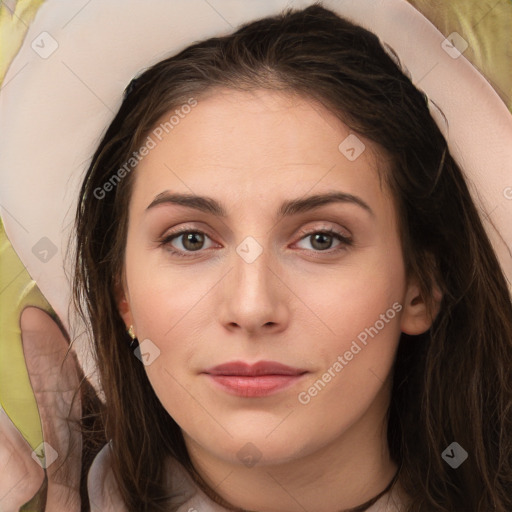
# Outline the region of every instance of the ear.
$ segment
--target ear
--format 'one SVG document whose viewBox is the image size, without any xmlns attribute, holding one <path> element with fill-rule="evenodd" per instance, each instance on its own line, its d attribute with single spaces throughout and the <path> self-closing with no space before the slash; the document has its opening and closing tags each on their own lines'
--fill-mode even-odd
<svg viewBox="0 0 512 512">
<path fill-rule="evenodd" d="M 405 334 L 414 335 L 418 335 L 427 331 L 431 326 L 440 309 L 442 294 L 438 286 L 434 284 L 431 300 L 427 301 L 423 295 L 417 281 L 413 280 L 408 286 L 404 302 L 404 310 L 401 319 L 401 329 Z M 430 310 L 427 303 L 430 302 Z"/>
<path fill-rule="evenodd" d="M 127 329 L 134 324 L 131 310 L 130 306 L 129 295 L 127 292 L 127 287 L 123 276 L 117 283 L 115 287 L 115 294 L 116 304 L 119 312 L 125 324 Z"/>
</svg>

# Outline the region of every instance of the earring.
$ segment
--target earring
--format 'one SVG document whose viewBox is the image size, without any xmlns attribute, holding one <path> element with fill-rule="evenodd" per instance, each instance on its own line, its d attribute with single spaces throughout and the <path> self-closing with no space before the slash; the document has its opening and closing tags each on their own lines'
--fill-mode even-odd
<svg viewBox="0 0 512 512">
<path fill-rule="evenodd" d="M 135 340 L 136 336 L 134 332 L 134 330 L 133 325 L 130 325 L 127 331 L 132 340 Z"/>
</svg>

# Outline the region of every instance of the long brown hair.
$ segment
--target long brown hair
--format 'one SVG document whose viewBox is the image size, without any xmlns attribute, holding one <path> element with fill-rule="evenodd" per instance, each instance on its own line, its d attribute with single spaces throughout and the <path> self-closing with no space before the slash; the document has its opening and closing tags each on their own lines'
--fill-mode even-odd
<svg viewBox="0 0 512 512">
<path fill-rule="evenodd" d="M 391 456 L 400 468 L 398 478 L 411 500 L 406 512 L 510 512 L 512 508 L 512 306 L 507 284 L 462 175 L 428 109 L 426 96 L 418 90 L 373 34 L 316 3 L 302 10 L 288 9 L 279 15 L 245 24 L 233 34 L 202 41 L 147 69 L 130 87 L 119 110 L 100 142 L 83 182 L 76 218 L 77 249 L 74 288 L 75 303 L 90 325 L 106 406 L 102 411 L 106 438 L 112 440 L 112 467 L 123 498 L 130 512 L 176 510 L 179 497 L 167 495 L 163 484 L 165 456 L 173 455 L 196 478 L 180 429 L 158 400 L 138 359 L 134 356 L 126 330 L 117 308 L 115 291 L 121 280 L 127 233 L 127 219 L 134 172 L 127 172 L 105 193 L 97 193 L 128 161 L 163 115 L 219 87 L 240 90 L 264 89 L 290 91 L 318 101 L 354 131 L 375 142 L 391 159 L 393 169 L 382 176 L 394 197 L 400 225 L 404 259 L 408 275 L 420 280 L 423 298 L 429 303 L 436 285 L 443 294 L 441 308 L 430 330 L 416 337 L 402 334 L 397 352 L 388 422 L 388 440 Z M 455 470 L 442 459 L 442 453 L 454 440 L 469 453 L 468 459 Z"/>
</svg>

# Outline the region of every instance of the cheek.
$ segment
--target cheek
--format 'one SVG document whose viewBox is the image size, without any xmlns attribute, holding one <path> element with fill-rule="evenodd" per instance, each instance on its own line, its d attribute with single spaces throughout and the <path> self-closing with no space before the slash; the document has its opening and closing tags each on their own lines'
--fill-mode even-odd
<svg viewBox="0 0 512 512">
<path fill-rule="evenodd" d="M 294 277 L 294 292 L 302 298 L 307 310 L 299 323 L 308 321 L 311 328 L 318 326 L 318 335 L 323 342 L 314 349 L 326 352 L 341 351 L 362 333 L 376 324 L 382 334 L 390 334 L 393 340 L 400 334 L 398 319 L 405 293 L 405 275 L 400 250 L 390 248 L 387 253 L 377 253 L 373 251 L 336 268 L 329 272 L 323 271 L 313 278 L 309 275 L 301 278 Z"/>
<path fill-rule="evenodd" d="M 316 334 L 316 339 L 322 341 L 314 344 L 310 358 L 318 363 L 318 370 L 302 388 L 297 400 L 311 412 L 319 413 L 330 409 L 339 422 L 350 421 L 360 412 L 365 410 L 380 391 L 391 371 L 400 336 L 400 320 L 405 290 L 405 276 L 400 248 L 397 243 L 394 247 L 389 246 L 381 251 L 369 251 L 350 264 L 339 268 L 330 276 L 323 274 L 313 288 L 310 280 L 300 281 L 302 288 L 298 291 L 308 298 L 308 304 L 321 320 L 322 336 Z"/>
<path fill-rule="evenodd" d="M 137 334 L 153 340 L 159 344 L 167 344 L 176 339 L 175 333 L 186 323 L 188 328 L 198 329 L 197 313 L 201 311 L 201 300 L 215 285 L 217 277 L 206 272 L 198 276 L 198 272 L 188 267 L 162 263 L 162 258 L 156 258 L 157 254 L 149 254 L 134 249 L 131 253 L 127 251 L 126 266 L 126 274 L 129 285 L 130 299 L 130 305 L 133 316 L 136 322 Z M 190 318 L 195 318 L 196 322 L 190 322 Z"/>
<path fill-rule="evenodd" d="M 327 437 L 336 435 L 358 421 L 378 398 L 385 405 L 387 390 L 384 385 L 392 372 L 393 364 L 400 337 L 400 316 L 403 306 L 400 301 L 400 295 L 391 287 L 387 287 L 385 282 L 368 281 L 361 279 L 358 285 L 347 283 L 345 287 L 330 296 L 324 294 L 323 299 L 331 313 L 327 320 L 331 332 L 324 336 L 315 346 L 311 359 L 318 363 L 317 370 L 304 384 L 294 398 L 304 422 L 314 429 L 315 418 L 322 418 L 329 414 L 329 425 L 323 428 Z M 382 410 L 376 414 L 384 414 Z"/>
<path fill-rule="evenodd" d="M 205 285 L 186 285 L 183 278 L 169 279 L 170 271 L 153 267 L 147 269 L 131 281 L 131 302 L 133 314 L 136 321 L 139 343 L 149 340 L 146 345 L 152 358 L 150 364 L 145 364 L 144 368 L 152 387 L 163 406 L 180 425 L 198 421 L 204 413 L 200 408 L 195 409 L 196 403 L 187 391 L 190 369 L 189 364 L 195 354 L 201 351 L 200 343 L 202 323 L 197 317 L 200 307 L 200 299 L 206 292 Z"/>
<path fill-rule="evenodd" d="M 188 382 L 191 362 L 195 355 L 204 351 L 204 338 L 205 326 L 209 323 L 208 312 L 204 306 L 209 292 L 218 280 L 213 276 L 206 274 L 198 278 L 196 273 L 184 271 L 184 268 L 174 268 L 148 263 L 146 257 L 127 254 L 127 268 L 126 272 L 130 293 L 130 304 L 136 327 L 136 332 L 140 343 L 147 339 L 146 346 L 151 356 L 157 354 L 145 368 L 146 373 L 156 394 L 164 406 L 176 420 L 182 420 L 180 413 L 193 418 L 202 411 L 195 411 L 189 395 L 183 386 Z M 184 403 L 188 404 L 186 408 L 182 407 Z"/>
</svg>

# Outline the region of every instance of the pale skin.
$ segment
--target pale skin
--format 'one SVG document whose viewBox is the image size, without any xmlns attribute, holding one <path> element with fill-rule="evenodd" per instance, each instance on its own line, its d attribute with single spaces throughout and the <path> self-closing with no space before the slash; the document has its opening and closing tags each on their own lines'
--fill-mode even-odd
<svg viewBox="0 0 512 512">
<path fill-rule="evenodd" d="M 119 310 L 128 328 L 132 324 L 139 340 L 149 339 L 161 353 L 146 369 L 153 388 L 166 410 L 181 427 L 190 456 L 199 473 L 223 500 L 237 507 L 264 512 L 310 510 L 330 512 L 359 505 L 385 489 L 398 468 L 388 455 L 385 416 L 390 397 L 391 373 L 400 333 L 419 334 L 428 330 L 432 321 L 414 278 L 406 278 L 394 201 L 379 175 L 389 165 L 381 149 L 360 136 L 367 149 L 352 162 L 337 147 L 352 132 L 332 114 L 309 99 L 269 91 L 241 92 L 218 90 L 199 100 L 197 106 L 143 159 L 137 168 L 130 208 L 122 291 L 118 290 Z M 250 399 L 231 395 L 213 385 L 202 372 L 209 366 L 232 361 L 272 360 L 308 371 L 295 385 L 270 396 Z M 298 401 L 298 393 L 309 389 L 351 345 L 361 332 L 373 325 L 395 302 L 403 307 L 306 406 Z M 223 205 L 225 217 L 164 201 L 148 209 L 156 197 L 167 192 L 208 196 Z M 278 219 L 277 214 L 282 202 L 332 192 L 350 195 L 350 200 L 335 202 Z M 263 252 L 250 264 L 235 251 L 248 236 L 255 240 Z M 206 234 L 189 245 L 178 235 L 161 246 L 162 240 L 181 228 Z M 257 464 L 247 468 L 237 454 L 249 442 L 256 447 Z M 334 236 L 315 243 L 311 235 L 330 229 L 353 241 L 348 246 Z M 189 256 L 181 257 L 171 254 L 170 247 Z"/>
</svg>

